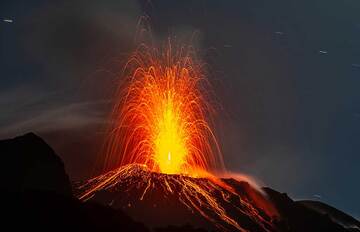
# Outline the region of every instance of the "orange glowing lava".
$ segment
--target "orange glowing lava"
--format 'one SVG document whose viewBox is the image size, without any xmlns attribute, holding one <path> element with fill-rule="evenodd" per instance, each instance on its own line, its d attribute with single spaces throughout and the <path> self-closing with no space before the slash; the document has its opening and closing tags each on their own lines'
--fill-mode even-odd
<svg viewBox="0 0 360 232">
<path fill-rule="evenodd" d="M 192 176 L 198 176 L 214 169 L 223 169 L 223 162 L 217 141 L 210 124 L 214 110 L 210 103 L 210 87 L 205 74 L 202 63 L 197 60 L 194 51 L 191 47 L 173 47 L 170 43 L 159 49 L 142 45 L 137 51 L 132 54 L 124 69 L 124 74 L 127 84 L 120 86 L 117 97 L 118 101 L 113 110 L 113 126 L 110 135 L 106 159 L 106 166 L 122 166 L 135 163 L 145 165 L 152 171 L 170 174 L 184 174 Z"/>
</svg>

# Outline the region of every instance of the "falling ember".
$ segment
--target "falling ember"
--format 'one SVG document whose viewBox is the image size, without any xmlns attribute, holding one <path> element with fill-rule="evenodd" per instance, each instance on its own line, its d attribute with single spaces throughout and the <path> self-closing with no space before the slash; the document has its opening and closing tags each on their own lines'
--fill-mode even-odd
<svg viewBox="0 0 360 232">
<path fill-rule="evenodd" d="M 184 174 L 192 176 L 198 176 L 213 170 L 223 168 L 223 163 L 219 147 L 216 138 L 210 125 L 212 115 L 214 110 L 210 103 L 209 84 L 205 76 L 202 63 L 197 60 L 192 47 L 172 47 L 170 42 L 161 49 L 143 45 L 130 57 L 124 69 L 127 84 L 120 86 L 117 98 L 118 102 L 113 109 L 113 124 L 106 153 L 106 167 L 116 167 L 134 163 L 146 165 L 150 170 L 167 174 Z"/>
</svg>

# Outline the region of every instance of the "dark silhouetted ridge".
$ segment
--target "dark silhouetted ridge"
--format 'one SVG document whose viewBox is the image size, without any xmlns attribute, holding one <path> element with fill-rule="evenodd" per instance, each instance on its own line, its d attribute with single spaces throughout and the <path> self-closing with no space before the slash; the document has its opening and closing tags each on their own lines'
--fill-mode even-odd
<svg viewBox="0 0 360 232">
<path fill-rule="evenodd" d="M 65 171 L 64 165 L 62 161 L 55 153 L 51 147 L 42 139 L 33 133 L 29 133 L 12 139 L 2 140 L 0 142 L 1 164 L 0 171 L 2 179 L 1 189 L 12 192 L 16 192 L 30 190 L 38 190 L 51 191 L 56 193 L 71 196 L 71 184 L 68 176 Z"/>
</svg>

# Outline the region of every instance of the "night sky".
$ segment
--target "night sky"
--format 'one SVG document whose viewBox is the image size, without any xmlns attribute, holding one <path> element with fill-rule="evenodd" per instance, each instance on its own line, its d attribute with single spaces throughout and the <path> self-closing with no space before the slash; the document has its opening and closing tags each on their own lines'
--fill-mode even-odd
<svg viewBox="0 0 360 232">
<path fill-rule="evenodd" d="M 203 60 L 209 65 L 209 76 L 221 106 L 218 110 L 216 128 L 228 169 L 254 176 L 264 184 L 282 192 L 286 192 L 295 199 L 313 199 L 323 201 L 360 218 L 360 42 L 360 2 L 356 0 L 331 1 L 325 0 L 296 0 L 182 1 L 73 1 L 65 3 L 48 3 L 49 1 L 19 1 L 13 0 L 0 2 L 0 137 L 5 139 L 31 131 L 36 132 L 46 140 L 64 160 L 68 172 L 73 180 L 90 177 L 103 140 L 113 92 L 119 81 L 119 73 L 127 56 L 135 48 L 134 38 L 140 16 L 148 14 L 154 39 L 162 41 L 170 35 L 179 38 L 195 37 L 193 42 Z"/>
</svg>

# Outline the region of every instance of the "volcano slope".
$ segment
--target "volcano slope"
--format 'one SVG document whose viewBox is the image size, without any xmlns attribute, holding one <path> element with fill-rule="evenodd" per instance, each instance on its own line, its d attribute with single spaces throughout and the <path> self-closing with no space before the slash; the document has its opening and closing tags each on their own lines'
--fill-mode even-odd
<svg viewBox="0 0 360 232">
<path fill-rule="evenodd" d="M 152 227 L 161 227 L 169 224 L 178 225 L 189 223 L 195 226 L 213 230 L 218 229 L 229 231 L 274 231 L 268 209 L 253 201 L 256 199 L 249 195 L 256 192 L 241 191 L 250 188 L 247 183 L 236 182 L 239 191 L 237 191 L 229 184 L 221 181 L 213 180 L 206 178 L 193 178 L 188 176 L 163 174 L 149 171 L 146 167 L 140 165 L 132 164 L 120 168 L 81 184 L 77 188 L 79 191 L 79 198 L 85 200 L 90 200 L 119 209 L 123 210 L 133 217 L 142 220 L 142 222 Z M 257 193 L 257 197 L 260 199 L 261 195 Z"/>
<path fill-rule="evenodd" d="M 77 183 L 74 188 L 78 197 L 84 201 L 91 201 L 122 210 L 151 228 L 164 227 L 168 225 L 182 225 L 187 224 L 210 231 L 349 231 L 334 222 L 327 216 L 316 212 L 288 198 L 286 194 L 281 194 L 269 188 L 265 188 L 259 191 L 246 182 L 232 179 L 220 179 L 196 178 L 179 175 L 169 175 L 149 171 L 145 166 L 131 164 L 84 182 Z"/>
</svg>

